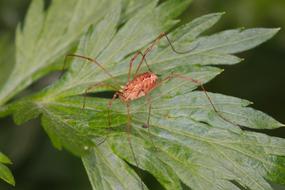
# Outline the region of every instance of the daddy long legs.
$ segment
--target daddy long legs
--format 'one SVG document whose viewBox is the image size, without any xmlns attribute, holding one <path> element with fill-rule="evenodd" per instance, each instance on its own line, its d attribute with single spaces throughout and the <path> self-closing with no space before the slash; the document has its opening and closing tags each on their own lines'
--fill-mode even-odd
<svg viewBox="0 0 285 190">
<path fill-rule="evenodd" d="M 158 87 L 162 85 L 166 82 L 174 78 L 176 78 L 194 83 L 198 86 L 200 86 L 211 106 L 217 115 L 222 119 L 230 124 L 237 125 L 226 118 L 217 110 L 215 106 L 203 85 L 203 83 L 198 80 L 192 78 L 178 73 L 172 73 L 168 76 L 162 79 L 161 80 L 156 73 L 151 70 L 150 66 L 147 62 L 146 57 L 160 41 L 164 36 L 167 41 L 173 52 L 180 54 L 184 54 L 189 53 L 194 50 L 197 46 L 185 52 L 181 52 L 176 50 L 168 37 L 166 33 L 162 32 L 144 51 L 138 51 L 134 54 L 129 63 L 128 77 L 128 81 L 125 85 L 121 86 L 119 90 L 112 84 L 102 83 L 98 83 L 91 86 L 86 89 L 85 94 L 86 95 L 90 90 L 99 86 L 108 86 L 116 91 L 111 99 L 108 104 L 108 122 L 109 128 L 111 125 L 110 111 L 113 103 L 118 97 L 126 106 L 127 110 L 127 135 L 128 141 L 133 158 L 136 165 L 139 169 L 139 163 L 137 158 L 134 152 L 134 148 L 131 141 L 131 102 L 146 96 L 148 108 L 148 113 L 146 123 L 142 126 L 148 129 L 148 133 L 150 133 L 151 99 L 149 94 Z M 104 72 L 111 78 L 114 79 L 114 83 L 119 84 L 115 77 L 106 69 L 95 59 L 82 55 L 74 54 L 70 54 L 65 57 L 74 57 L 83 59 L 95 64 Z M 131 78 L 131 75 L 133 68 L 134 63 L 140 55 L 141 58 L 138 64 L 134 73 L 133 78 Z M 148 70 L 147 72 L 139 73 L 140 70 L 143 63 L 145 63 Z M 155 147 L 154 143 L 150 135 L 150 139 L 154 147 Z M 85 107 L 85 95 L 84 97 L 83 109 Z M 142 190 L 144 186 L 141 180 Z"/>
</svg>

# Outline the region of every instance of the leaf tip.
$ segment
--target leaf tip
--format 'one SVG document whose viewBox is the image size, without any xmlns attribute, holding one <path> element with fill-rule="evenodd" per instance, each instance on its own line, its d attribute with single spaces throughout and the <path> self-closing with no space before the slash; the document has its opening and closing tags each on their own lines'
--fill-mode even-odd
<svg viewBox="0 0 285 190">
<path fill-rule="evenodd" d="M 278 33 L 282 28 L 280 27 L 276 28 L 271 29 L 275 32 L 274 34 Z"/>
<path fill-rule="evenodd" d="M 281 29 L 281 27 L 277 27 L 279 28 L 271 28 L 267 29 L 268 33 L 268 39 L 269 39 L 276 35 Z"/>
<path fill-rule="evenodd" d="M 224 15 L 225 14 L 227 13 L 224 11 L 222 12 L 217 12 L 209 14 L 210 15 L 215 16 L 219 16 L 220 17 Z"/>
<path fill-rule="evenodd" d="M 8 159 L 5 164 L 7 164 L 12 165 L 13 163 L 9 158 Z"/>
<path fill-rule="evenodd" d="M 216 72 L 219 74 L 222 74 L 220 73 L 224 72 L 225 69 L 218 68 L 220 69 Z"/>
<path fill-rule="evenodd" d="M 9 184 L 13 186 L 14 188 L 16 184 L 14 177 L 12 177 L 9 182 Z"/>
<path fill-rule="evenodd" d="M 7 164 L 14 164 L 12 162 L 7 156 L 0 152 L 0 163 Z"/>
</svg>

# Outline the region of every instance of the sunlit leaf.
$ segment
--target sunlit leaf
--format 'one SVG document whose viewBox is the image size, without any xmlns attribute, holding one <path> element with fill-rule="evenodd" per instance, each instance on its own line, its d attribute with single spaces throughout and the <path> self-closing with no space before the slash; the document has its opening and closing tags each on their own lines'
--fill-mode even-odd
<svg viewBox="0 0 285 190">
<path fill-rule="evenodd" d="M 92 24 L 98 23 L 111 8 L 117 5 L 118 1 L 116 0 L 103 1 L 99 0 L 68 0 L 70 1 L 61 0 L 53 1 L 48 9 L 44 11 L 44 0 L 33 0 L 31 4 L 23 25 L 24 26 L 19 25 L 16 34 L 16 63 L 9 77 L 0 89 L 0 106 L 16 94 L 28 86 L 33 82 L 54 69 L 53 64 L 56 60 L 64 56 L 64 55 L 78 39 L 81 34 Z M 141 3 L 136 6 L 130 4 L 129 6 L 132 13 L 138 9 L 142 7 Z M 126 16 L 130 16 L 132 14 L 128 12 Z"/>
<path fill-rule="evenodd" d="M 14 186 L 15 185 L 15 181 L 13 176 L 11 172 L 8 167 L 3 164 L 12 164 L 12 163 L 9 158 L 2 153 L 0 151 L 0 179 L 1 179 L 10 184 Z"/>
<path fill-rule="evenodd" d="M 64 76 L 43 91 L 0 108 L 0 116 L 12 115 L 16 123 L 20 124 L 40 116 L 43 126 L 56 148 L 64 148 L 81 157 L 88 174 L 93 189 L 141 189 L 142 182 L 130 165 L 140 168 L 152 174 L 165 189 L 182 189 L 181 181 L 194 190 L 212 189 L 216 190 L 248 188 L 254 190 L 271 190 L 270 182 L 285 184 L 285 140 L 241 129 L 246 127 L 256 129 L 275 129 L 283 125 L 268 115 L 249 107 L 249 101 L 216 93 L 207 93 L 218 112 L 214 109 L 204 91 L 194 91 L 199 85 L 189 80 L 174 78 L 164 82 L 150 93 L 151 110 L 150 114 L 146 96 L 130 103 L 131 121 L 131 133 L 126 132 L 128 118 L 126 105 L 116 99 L 113 103 L 111 110 L 107 110 L 110 99 L 95 97 L 83 97 L 90 86 L 104 82 L 119 88 L 127 82 L 129 62 L 136 51 L 145 49 L 162 32 L 168 32 L 170 40 L 178 51 L 188 51 L 188 53 L 178 54 L 172 50 L 166 39 L 162 39 L 146 58 L 153 72 L 159 75 L 161 80 L 174 73 L 193 78 L 204 84 L 210 81 L 223 71 L 214 65 L 230 65 L 239 63 L 242 59 L 233 54 L 250 49 L 266 41 L 276 34 L 279 29 L 234 29 L 202 37 L 203 32 L 215 24 L 223 13 L 213 13 L 198 18 L 187 24 L 176 27 L 179 21 L 177 17 L 186 9 L 191 0 L 169 0 L 159 4 L 156 0 L 143 4 L 136 4 L 126 1 L 111 1 L 108 10 L 98 11 L 96 19 L 81 38 L 75 53 L 96 59 L 115 78 L 112 78 L 98 66 L 78 58 L 70 59 L 71 63 Z M 66 46 L 60 53 L 54 48 L 50 49 L 57 59 L 70 48 Z M 101 86 L 92 89 L 88 92 L 99 92 L 113 89 L 109 87 Z M 46 67 L 55 60 L 46 59 L 47 64 L 40 60 L 38 69 Z M 150 115 L 149 128 L 144 128 Z M 22 40 L 29 40 L 30 36 L 23 35 Z M 146 71 L 147 67 L 143 65 L 140 72 Z M 38 25 L 34 31 L 35 32 L 42 26 Z M 79 32 L 70 43 L 77 39 Z M 136 60 L 134 68 L 140 61 Z"/>
</svg>

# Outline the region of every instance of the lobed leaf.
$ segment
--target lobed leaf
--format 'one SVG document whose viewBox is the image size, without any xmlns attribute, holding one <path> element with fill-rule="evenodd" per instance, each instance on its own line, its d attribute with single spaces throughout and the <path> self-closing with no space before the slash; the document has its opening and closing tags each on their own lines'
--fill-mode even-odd
<svg viewBox="0 0 285 190">
<path fill-rule="evenodd" d="M 190 3 L 190 0 L 185 1 L 181 4 L 173 0 L 171 0 L 157 7 L 156 6 L 157 2 L 155 1 L 145 7 L 141 10 L 132 18 L 118 31 L 114 37 L 111 35 L 106 38 L 106 42 L 104 46 L 98 40 L 104 33 L 105 28 L 100 28 L 100 23 L 98 27 L 95 26 L 94 36 L 87 33 L 82 39 L 77 54 L 83 54 L 90 57 L 94 57 L 104 66 L 108 64 L 109 66 L 115 68 L 110 72 L 115 76 L 126 75 L 128 66 L 127 61 L 124 59 L 122 64 L 116 62 L 120 61 L 134 51 L 145 46 L 155 38 L 162 31 L 167 31 L 178 22 L 173 20 L 186 8 L 186 5 Z M 107 79 L 109 76 L 104 73 L 93 64 L 82 64 L 85 62 L 81 60 L 75 60 L 71 67 L 71 72 L 67 73 L 65 77 L 47 91 L 46 99 L 56 96 L 69 96 L 83 93 L 90 84 L 93 84 Z M 119 20 L 112 20 L 112 17 L 115 18 L 119 17 L 120 12 L 111 11 L 110 16 L 106 16 L 102 22 L 103 23 L 114 23 Z M 114 24 L 109 26 L 109 32 L 117 29 L 116 24 Z M 175 14 L 167 11 L 170 7 L 175 10 Z M 93 47 L 100 47 L 105 50 L 101 52 Z M 174 16 L 170 23 L 170 16 Z M 141 25 L 142 21 L 145 25 Z M 128 40 L 125 39 L 127 35 Z M 110 43 L 107 42 L 111 39 Z M 94 42 L 89 44 L 90 41 Z M 151 28 L 148 30 L 145 28 Z"/>
<path fill-rule="evenodd" d="M 10 76 L 0 90 L 0 106 L 6 102 L 16 94 L 27 87 L 33 82 L 48 73 L 53 69 L 52 64 L 66 53 L 78 39 L 81 34 L 92 24 L 96 24 L 103 18 L 106 13 L 110 11 L 110 7 L 116 5 L 116 1 L 84 0 L 71 0 L 67 2 L 62 0 L 52 2 L 47 11 L 44 11 L 44 0 L 33 0 L 25 19 L 25 23 L 23 29 L 19 25 L 16 34 L 16 63 Z M 134 11 L 139 7 L 129 6 Z"/>
<path fill-rule="evenodd" d="M 34 95 L 0 108 L 0 116 L 13 114 L 15 121 L 19 124 L 36 117 L 40 116 L 44 128 L 56 148 L 64 147 L 73 153 L 81 156 L 91 182 L 93 189 L 141 189 L 141 180 L 125 161 L 146 171 L 153 175 L 165 189 L 182 189 L 180 181 L 195 190 L 211 189 L 216 190 L 248 188 L 255 190 L 272 190 L 268 181 L 284 183 L 285 165 L 285 140 L 253 132 L 243 131 L 239 126 L 257 129 L 275 129 L 283 125 L 264 113 L 248 107 L 251 103 L 248 101 L 215 93 L 208 94 L 218 112 L 216 112 L 203 91 L 194 91 L 199 85 L 189 80 L 174 78 L 153 90 L 150 94 L 151 106 L 149 129 L 143 128 L 148 118 L 148 105 L 146 97 L 131 102 L 132 133 L 125 133 L 128 120 L 126 106 L 116 99 L 110 111 L 111 117 L 108 117 L 108 104 L 110 99 L 91 97 L 81 97 L 89 86 L 102 82 L 112 84 L 117 88 L 126 82 L 129 67 L 128 63 L 136 51 L 145 49 L 162 32 L 170 31 L 169 36 L 175 48 L 181 51 L 192 50 L 184 54 L 178 54 L 173 51 L 165 39 L 161 40 L 158 46 L 147 56 L 147 62 L 155 73 L 160 74 L 160 81 L 173 73 L 180 74 L 207 83 L 223 71 L 210 65 L 235 64 L 243 60 L 232 54 L 250 49 L 264 42 L 277 33 L 278 29 L 266 29 L 230 30 L 207 36 L 200 35 L 216 23 L 223 13 L 216 13 L 203 16 L 175 29 L 178 22 L 177 18 L 188 6 L 191 0 L 169 0 L 160 4 L 156 1 L 148 1 L 145 5 L 133 3 L 138 1 L 125 0 L 121 1 L 111 1 L 107 10 L 82 14 L 98 16 L 87 25 L 93 24 L 80 40 L 76 53 L 94 58 L 115 77 L 111 78 L 96 65 L 81 59 L 73 59 L 65 75 L 53 85 Z M 49 38 L 61 40 L 66 38 L 59 35 L 65 26 L 58 30 L 50 33 L 46 30 L 38 40 L 30 39 L 26 32 L 29 28 L 29 15 L 24 30 L 19 35 L 18 39 L 33 41 L 30 49 L 36 48 L 33 43 L 45 42 Z M 50 22 L 55 29 L 57 22 L 49 21 L 60 7 L 59 3 L 51 6 L 45 19 L 38 16 L 34 31 L 35 37 L 43 27 L 41 23 Z M 47 57 L 37 61 L 38 66 L 30 70 L 38 74 L 44 70 L 55 61 Z M 73 38 L 66 47 L 60 46 L 61 50 L 54 51 L 52 40 L 47 46 L 52 49 L 57 58 L 70 48 L 70 44 L 76 40 L 80 34 L 70 32 Z M 113 88 L 103 86 L 89 90 L 91 92 L 99 92 Z M 32 15 L 41 15 L 37 8 L 31 8 Z M 138 164 L 132 154 L 128 137 L 130 139 Z M 87 24 L 80 20 L 82 32 Z M 41 50 L 38 58 L 32 58 L 31 63 L 43 56 Z M 80 11 L 80 3 L 74 9 Z M 146 71 L 147 67 L 143 66 L 141 72 Z M 69 27 L 75 27 L 71 21 Z M 40 6 L 35 1 L 33 6 Z M 82 109 L 84 100 L 86 107 Z"/>
</svg>

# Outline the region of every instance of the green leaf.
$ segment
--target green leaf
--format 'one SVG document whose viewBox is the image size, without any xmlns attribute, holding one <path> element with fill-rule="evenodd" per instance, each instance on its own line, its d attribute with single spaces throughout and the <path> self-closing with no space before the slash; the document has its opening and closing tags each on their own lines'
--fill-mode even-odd
<svg viewBox="0 0 285 190">
<path fill-rule="evenodd" d="M 232 54 L 250 49 L 270 39 L 280 29 L 266 29 L 260 28 L 243 30 L 239 29 L 229 30 L 207 36 L 200 35 L 216 23 L 223 13 L 214 13 L 203 16 L 187 24 L 177 27 L 178 22 L 177 18 L 187 7 L 191 0 L 169 0 L 159 4 L 154 0 L 144 5 L 124 1 L 113 1 L 104 15 L 99 11 L 100 19 L 90 27 L 81 38 L 76 53 L 95 59 L 115 77 L 111 78 L 101 68 L 84 60 L 74 58 L 64 76 L 43 91 L 0 108 L 0 115 L 13 115 L 15 121 L 19 124 L 40 116 L 44 128 L 51 139 L 55 147 L 67 149 L 77 155 L 81 156 L 93 189 L 140 189 L 142 182 L 130 166 L 135 166 L 152 174 L 165 189 L 182 189 L 180 181 L 194 190 L 212 189 L 216 190 L 248 188 L 254 190 L 271 190 L 270 182 L 284 184 L 285 167 L 285 140 L 258 133 L 242 130 L 240 126 L 257 129 L 275 129 L 283 125 L 268 115 L 249 107 L 251 102 L 237 98 L 209 92 L 208 95 L 218 112 L 216 112 L 203 91 L 196 91 L 197 83 L 176 78 L 164 82 L 150 93 L 151 107 L 149 129 L 143 128 L 147 122 L 149 112 L 147 97 L 143 97 L 130 103 L 131 121 L 131 133 L 125 131 L 128 123 L 127 107 L 121 102 L 115 99 L 109 114 L 108 105 L 111 99 L 82 96 L 90 86 L 104 82 L 120 88 L 117 83 L 124 85 L 127 81 L 130 60 L 136 51 L 146 49 L 161 32 L 168 32 L 170 40 L 178 51 L 193 50 L 183 54 L 174 53 L 164 37 L 146 58 L 151 68 L 162 80 L 173 73 L 179 74 L 207 83 L 223 71 L 213 65 L 235 64 L 243 60 Z M 113 89 L 109 87 L 101 86 L 89 90 L 95 93 Z M 147 67 L 143 65 L 140 72 L 147 71 Z M 139 63 L 137 59 L 133 68 Z M 86 107 L 82 109 L 84 101 Z"/>
<path fill-rule="evenodd" d="M 122 9 L 123 18 L 125 18 L 121 21 L 122 23 L 128 20 L 135 14 L 136 14 L 137 11 L 141 9 L 145 6 L 152 2 L 154 0 L 137 1 L 139 0 L 122 0 L 122 5 L 123 11 Z"/>
<path fill-rule="evenodd" d="M 135 137 L 132 137 L 132 144 L 135 148 L 135 155 L 136 155 L 140 154 L 141 156 L 137 158 L 140 167 L 144 168 L 146 170 L 152 174 L 165 188 L 166 189 L 178 189 L 176 190 L 182 189 L 179 179 L 175 172 L 169 166 L 158 157 L 157 158 L 156 153 L 154 150 L 150 145 L 150 144 L 143 140 Z M 125 148 L 129 146 L 127 139 L 128 139 L 127 135 L 120 135 L 112 137 L 111 143 L 112 147 L 119 156 L 129 161 L 134 165 L 136 165 L 135 161 L 131 158 L 133 158 L 130 150 L 131 149 Z"/>
<path fill-rule="evenodd" d="M 2 153 L 0 151 L 0 163 L 7 164 L 12 164 L 11 160 L 6 156 Z"/>
<path fill-rule="evenodd" d="M 248 30 L 238 29 L 225 31 L 211 36 L 209 37 L 201 38 L 199 42 L 199 46 L 198 51 L 206 51 L 204 50 L 231 54 L 233 53 L 237 53 L 253 48 L 257 46 L 271 38 L 280 30 L 280 28 L 272 29 L 260 28 L 256 28 L 258 29 L 246 29 Z M 213 45 L 210 47 L 206 46 L 209 44 Z"/>
<path fill-rule="evenodd" d="M 3 164 L 12 164 L 12 163 L 9 158 L 2 153 L 0 151 L 0 179 L 1 179 L 10 184 L 14 186 L 15 185 L 15 181 L 13 176 L 11 172 L 8 167 Z"/>
<path fill-rule="evenodd" d="M 87 28 L 91 25 L 100 21 L 114 1 L 86 0 L 73 0 L 67 1 L 61 0 L 52 2 L 47 11 L 43 11 L 44 7 L 44 0 L 34 0 L 30 7 L 22 30 L 19 25 L 16 35 L 16 63 L 10 76 L 0 90 L 0 105 L 8 101 L 12 97 L 36 80 L 52 70 L 52 65 L 56 60 L 64 55 L 83 32 Z"/>
<path fill-rule="evenodd" d="M 105 144 L 97 148 L 95 146 L 90 152 L 82 157 L 83 162 L 86 169 L 92 185 L 93 189 L 122 189 L 126 190 L 141 189 L 141 182 L 139 178 L 133 170 L 126 163 L 113 153 L 109 146 Z M 114 170 L 114 168 L 121 168 L 118 170 Z M 143 189 L 147 189 L 145 185 Z"/>
<path fill-rule="evenodd" d="M 190 22 L 181 26 L 172 32 L 169 36 L 170 37 L 177 40 L 178 39 L 183 39 L 183 41 L 192 41 L 202 33 L 213 26 L 215 24 L 221 19 L 221 16 L 225 13 L 214 13 L 206 15 L 205 15 L 193 20 L 193 21 Z"/>
</svg>

